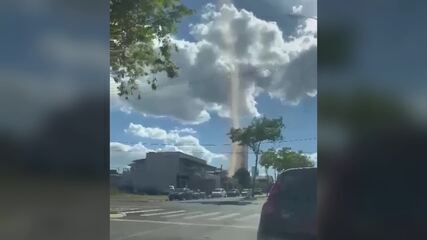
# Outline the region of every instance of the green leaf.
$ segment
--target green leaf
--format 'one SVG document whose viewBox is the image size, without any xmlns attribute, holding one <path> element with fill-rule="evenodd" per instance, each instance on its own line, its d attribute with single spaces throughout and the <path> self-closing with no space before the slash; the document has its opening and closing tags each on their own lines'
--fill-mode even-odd
<svg viewBox="0 0 427 240">
<path fill-rule="evenodd" d="M 137 89 L 138 85 L 135 81 L 137 78 L 166 71 L 168 77 L 171 78 L 178 76 L 178 67 L 171 61 L 172 49 L 177 51 L 177 47 L 171 44 L 170 38 L 168 36 L 176 31 L 176 26 L 184 16 L 191 15 L 193 11 L 184 6 L 179 0 L 110 0 L 110 59 L 111 73 L 115 82 L 119 83 L 123 83 L 125 78 L 131 80 L 133 84 L 121 84 L 118 92 L 119 96 L 132 94 Z M 158 39 L 162 42 L 158 51 L 156 51 L 153 41 Z M 151 83 L 152 89 L 156 89 L 157 85 Z"/>
</svg>

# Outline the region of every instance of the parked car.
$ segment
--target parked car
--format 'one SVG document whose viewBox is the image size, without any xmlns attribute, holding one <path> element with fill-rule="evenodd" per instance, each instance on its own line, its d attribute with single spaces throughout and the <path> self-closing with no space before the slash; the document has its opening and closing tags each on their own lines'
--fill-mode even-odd
<svg viewBox="0 0 427 240">
<path fill-rule="evenodd" d="M 199 195 L 201 199 L 203 199 L 207 198 L 207 196 L 206 192 L 201 191 L 200 193 L 199 191 Z"/>
<path fill-rule="evenodd" d="M 240 191 L 237 189 L 232 189 L 228 191 L 227 192 L 227 197 L 236 197 L 240 196 Z"/>
<path fill-rule="evenodd" d="M 270 191 L 267 199 L 262 208 L 258 231 L 258 240 L 275 239 L 285 239 L 289 240 L 296 239 L 317 239 L 316 205 L 317 201 L 316 197 L 317 193 L 317 168 L 297 168 L 287 170 L 279 175 L 278 179 Z"/>
<path fill-rule="evenodd" d="M 215 198 L 216 197 L 227 197 L 227 195 L 226 191 L 222 188 L 217 188 L 213 190 L 211 194 L 211 197 Z"/>
<path fill-rule="evenodd" d="M 168 197 L 170 201 L 177 200 L 182 200 L 193 199 L 193 191 L 187 188 L 174 188 L 176 189 L 170 192 Z"/>
<path fill-rule="evenodd" d="M 254 190 L 254 194 L 257 195 L 262 195 L 263 193 L 262 189 L 259 188 L 255 188 Z"/>
<path fill-rule="evenodd" d="M 206 198 L 206 193 L 201 191 L 198 189 L 194 191 L 193 192 L 193 199 L 201 199 Z"/>
<path fill-rule="evenodd" d="M 250 197 L 251 195 L 252 190 L 250 189 L 242 189 L 241 195 L 246 197 Z"/>
</svg>

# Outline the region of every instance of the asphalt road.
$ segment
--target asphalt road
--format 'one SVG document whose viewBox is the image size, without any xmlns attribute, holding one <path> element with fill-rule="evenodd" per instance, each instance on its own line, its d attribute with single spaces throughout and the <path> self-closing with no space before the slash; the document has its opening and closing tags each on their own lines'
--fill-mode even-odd
<svg viewBox="0 0 427 240">
<path fill-rule="evenodd" d="M 265 200 L 257 200 L 248 204 L 242 205 L 187 203 L 181 202 L 161 202 L 122 204 L 115 204 L 112 208 L 126 213 L 126 216 L 119 218 L 111 218 L 110 223 L 110 239 L 115 240 L 135 239 L 158 240 L 175 240 L 179 239 L 186 240 L 211 240 L 215 239 L 222 240 L 226 239 L 245 240 L 255 240 L 260 213 L 262 204 Z"/>
</svg>

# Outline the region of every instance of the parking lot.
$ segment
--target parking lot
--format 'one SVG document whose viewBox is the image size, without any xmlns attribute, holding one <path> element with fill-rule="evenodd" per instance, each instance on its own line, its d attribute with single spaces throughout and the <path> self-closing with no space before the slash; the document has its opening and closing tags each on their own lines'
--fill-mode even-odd
<svg viewBox="0 0 427 240">
<path fill-rule="evenodd" d="M 244 202 L 240 204 L 230 201 L 229 204 L 222 202 L 218 204 L 214 203 L 200 203 L 184 201 L 182 202 L 148 202 L 144 203 L 132 202 L 112 203 L 112 208 L 116 212 L 122 213 L 126 216 L 110 218 L 110 239 L 116 240 L 133 239 L 206 239 L 256 239 L 257 228 L 262 204 L 264 199 L 257 200 Z"/>
</svg>

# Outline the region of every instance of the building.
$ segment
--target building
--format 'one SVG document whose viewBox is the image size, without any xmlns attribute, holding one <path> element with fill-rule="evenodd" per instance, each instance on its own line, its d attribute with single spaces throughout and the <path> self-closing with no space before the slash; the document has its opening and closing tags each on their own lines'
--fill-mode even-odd
<svg viewBox="0 0 427 240">
<path fill-rule="evenodd" d="M 121 174 L 117 170 L 111 169 L 109 174 L 110 182 L 110 189 L 112 189 L 124 191 L 131 191 L 132 187 L 130 179 L 130 176 L 129 171 L 124 170 Z"/>
<path fill-rule="evenodd" d="M 177 188 L 183 187 L 187 187 L 191 189 L 199 189 L 202 191 L 210 192 L 215 188 L 220 186 L 220 176 L 216 167 L 208 165 L 206 161 L 184 153 L 178 152 L 151 152 L 147 154 L 146 158 L 133 161 L 130 165 L 130 177 L 134 192 L 155 193 L 163 193 L 168 191 L 170 184 Z"/>
<path fill-rule="evenodd" d="M 232 143 L 232 152 L 228 173 L 228 177 L 232 177 L 237 170 L 241 168 L 246 168 L 247 170 L 248 164 L 248 147 L 245 145 L 239 145 L 239 143 L 235 142 L 236 143 Z"/>
</svg>

